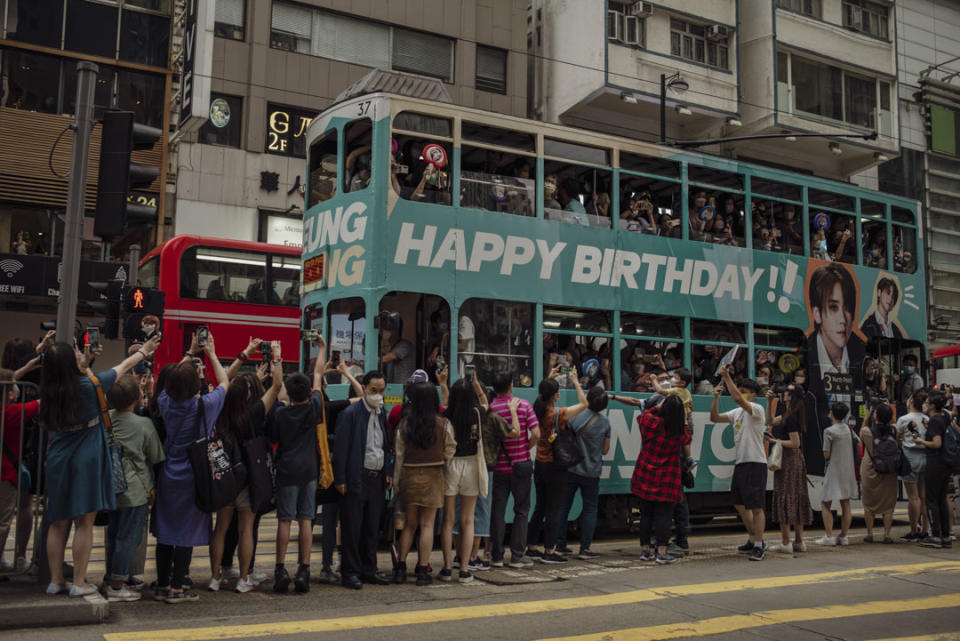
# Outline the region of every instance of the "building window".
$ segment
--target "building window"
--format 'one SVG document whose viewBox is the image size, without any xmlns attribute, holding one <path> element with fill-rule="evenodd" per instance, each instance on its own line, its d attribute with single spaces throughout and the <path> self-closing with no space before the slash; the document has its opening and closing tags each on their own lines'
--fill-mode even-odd
<svg viewBox="0 0 960 641">
<path fill-rule="evenodd" d="M 11 40 L 55 48 L 59 48 L 61 44 L 64 6 L 63 0 L 9 0 L 7 4 L 6 29 L 6 37 Z"/>
<path fill-rule="evenodd" d="M 671 18 L 671 54 L 691 61 L 722 69 L 729 69 L 729 46 L 730 28 L 724 25 L 704 25 L 687 22 Z"/>
<path fill-rule="evenodd" d="M 242 113 L 242 98 L 212 93 L 210 103 L 210 110 L 208 120 L 199 131 L 199 143 L 206 144 L 240 147 L 241 141 Z"/>
<path fill-rule="evenodd" d="M 610 2 L 608 6 L 607 17 L 607 40 L 629 45 L 640 46 L 645 46 L 645 21 L 639 16 L 629 14 L 628 5 Z"/>
<path fill-rule="evenodd" d="M 135 115 L 135 122 L 162 129 L 163 125 L 163 111 L 165 88 L 165 79 L 164 75 L 120 69 L 118 73 L 118 83 L 117 104 L 120 109 L 133 111 Z"/>
<path fill-rule="evenodd" d="M 503 94 L 507 94 L 507 50 L 478 45 L 477 50 L 476 81 L 476 89 Z"/>
<path fill-rule="evenodd" d="M 0 106 L 23 110 L 47 113 L 58 113 L 58 107 L 60 79 L 60 62 L 57 57 L 30 53 L 9 49 L 0 49 L 0 61 L 2 70 L 4 90 L 0 100 Z"/>
<path fill-rule="evenodd" d="M 822 15 L 821 0 L 777 0 L 778 7 L 820 19 Z"/>
<path fill-rule="evenodd" d="M 273 4 L 271 35 L 271 47 L 288 51 L 312 55 L 375 68 L 385 68 L 416 73 L 439 78 L 447 82 L 453 82 L 454 40 L 444 37 L 381 24 L 334 13 L 283 0 L 275 0 Z"/>
<path fill-rule="evenodd" d="M 245 0 L 216 0 L 215 5 L 215 36 L 238 40 L 243 40 L 245 31 Z"/>
<path fill-rule="evenodd" d="M 71 51 L 109 58 L 115 58 L 117 50 L 118 16 L 118 6 L 89 2 L 85 0 L 68 0 L 65 36 L 65 49 Z"/>
<path fill-rule="evenodd" d="M 170 30 L 170 20 L 168 16 L 154 14 L 136 10 L 124 9 L 122 13 L 119 48 L 119 59 L 159 67 L 166 67 L 168 62 Z"/>
<path fill-rule="evenodd" d="M 884 5 L 866 0 L 844 0 L 842 7 L 843 26 L 849 29 L 869 34 L 882 39 L 888 39 L 888 8 Z"/>
</svg>

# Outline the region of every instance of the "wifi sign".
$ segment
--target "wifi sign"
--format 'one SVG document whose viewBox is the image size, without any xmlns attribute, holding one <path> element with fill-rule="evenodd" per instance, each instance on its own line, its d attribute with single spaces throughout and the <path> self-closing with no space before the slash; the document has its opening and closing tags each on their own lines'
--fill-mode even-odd
<svg viewBox="0 0 960 641">
<path fill-rule="evenodd" d="M 24 267 L 23 263 L 14 259 L 4 259 L 0 261 L 0 270 L 9 278 L 11 278 Z"/>
</svg>

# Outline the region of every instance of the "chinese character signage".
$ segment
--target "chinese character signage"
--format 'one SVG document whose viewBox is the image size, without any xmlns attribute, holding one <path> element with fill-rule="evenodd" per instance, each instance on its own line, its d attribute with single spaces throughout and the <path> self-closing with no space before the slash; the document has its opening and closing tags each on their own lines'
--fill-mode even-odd
<svg viewBox="0 0 960 641">
<path fill-rule="evenodd" d="M 316 114 L 314 111 L 287 107 L 268 103 L 268 118 L 265 151 L 269 153 L 302 158 L 306 158 L 306 131 L 312 119 Z"/>
</svg>

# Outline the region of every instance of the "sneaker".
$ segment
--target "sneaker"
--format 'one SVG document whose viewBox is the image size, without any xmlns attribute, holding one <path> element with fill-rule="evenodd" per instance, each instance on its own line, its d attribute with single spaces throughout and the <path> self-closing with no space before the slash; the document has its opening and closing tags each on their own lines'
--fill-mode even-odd
<svg viewBox="0 0 960 641">
<path fill-rule="evenodd" d="M 459 555 L 455 556 L 453 561 L 452 566 L 455 569 L 460 569 L 461 567 L 461 559 Z"/>
<path fill-rule="evenodd" d="M 197 593 L 184 590 L 177 592 L 173 592 L 171 591 L 165 599 L 165 603 L 170 604 L 177 604 L 189 602 L 194 602 L 199 600 L 199 596 Z"/>
<path fill-rule="evenodd" d="M 837 537 L 837 545 L 842 546 L 848 546 L 849 544 L 849 538 L 846 536 L 841 536 Z"/>
<path fill-rule="evenodd" d="M 218 592 L 221 586 L 221 583 L 226 583 L 225 580 L 212 577 L 208 584 L 207 590 L 211 592 Z"/>
<path fill-rule="evenodd" d="M 69 596 L 74 598 L 83 597 L 97 593 L 98 591 L 96 587 L 92 585 L 88 585 L 84 587 L 73 584 L 69 590 Z"/>
<path fill-rule="evenodd" d="M 279 593 L 286 593 L 291 582 L 291 579 L 287 571 L 284 566 L 280 565 L 275 568 L 273 591 Z"/>
<path fill-rule="evenodd" d="M 663 554 L 657 553 L 655 556 L 655 560 L 656 564 L 662 565 L 673 564 L 678 560 L 677 557 L 669 553 Z M 762 555 L 762 549 L 761 552 Z"/>
<path fill-rule="evenodd" d="M 824 535 L 814 541 L 815 544 L 821 546 L 833 546 L 837 545 L 837 541 L 836 537 Z"/>
<path fill-rule="evenodd" d="M 491 567 L 496 568 L 502 568 L 504 567 L 504 563 L 503 559 L 499 559 L 501 560 L 491 560 L 489 564 Z"/>
<path fill-rule="evenodd" d="M 579 552 L 577 556 L 580 560 L 592 560 L 602 555 L 593 551 L 589 549 L 584 549 Z"/>
<path fill-rule="evenodd" d="M 10 561 L 4 557 L 0 557 L 0 572 L 11 572 L 15 570 L 15 562 Z"/>
<path fill-rule="evenodd" d="M 112 586 L 107 586 L 106 591 L 106 597 L 109 602 L 132 602 L 140 600 L 142 596 L 139 592 L 129 589 L 125 586 L 115 590 Z"/>
<path fill-rule="evenodd" d="M 438 574 L 438 580 L 446 582 L 451 582 L 453 579 L 452 570 L 448 569 L 442 569 Z"/>
<path fill-rule="evenodd" d="M 460 571 L 458 577 L 458 582 L 462 584 L 467 584 L 473 582 L 474 578 L 472 574 L 468 571 Z"/>
<path fill-rule="evenodd" d="M 482 559 L 478 558 L 479 559 L 471 560 L 468 564 L 467 569 L 472 572 L 481 571 L 486 571 L 490 570 L 491 565 L 486 561 Z"/>
<path fill-rule="evenodd" d="M 794 542 L 793 547 L 795 552 L 807 552 L 807 547 L 805 543 L 801 541 L 799 542 Z"/>
<path fill-rule="evenodd" d="M 558 555 L 559 554 L 566 556 L 573 554 L 573 550 L 566 545 L 561 545 L 556 548 L 555 551 Z"/>
<path fill-rule="evenodd" d="M 547 554 L 543 554 L 540 560 L 546 564 L 563 564 L 569 562 L 566 558 L 554 552 Z"/>
<path fill-rule="evenodd" d="M 786 544 L 777 544 L 769 546 L 769 551 L 773 552 L 777 552 L 785 554 L 793 554 L 794 550 L 794 546 L 791 542 Z"/>
<path fill-rule="evenodd" d="M 139 592 L 143 590 L 146 585 L 145 581 L 136 577 L 132 576 L 125 582 L 125 587 L 128 589 Z"/>
<path fill-rule="evenodd" d="M 528 548 L 525 552 L 524 556 L 529 559 L 535 561 L 543 561 L 543 557 L 545 556 L 544 552 L 532 548 Z"/>
<path fill-rule="evenodd" d="M 310 569 L 308 565 L 300 564 L 295 575 L 294 581 L 295 591 L 298 593 L 305 593 L 309 592 Z"/>
<path fill-rule="evenodd" d="M 674 543 L 670 543 L 667 547 L 667 554 L 672 555 L 678 557 L 686 556 L 688 553 L 688 549 Z"/>
<path fill-rule="evenodd" d="M 221 566 L 221 575 L 224 580 L 235 579 L 240 578 L 240 574 L 239 569 L 234 566 Z"/>
<path fill-rule="evenodd" d="M 432 578 L 429 566 L 426 567 L 422 566 L 415 566 L 416 581 L 416 585 L 421 587 L 431 585 L 432 583 Z"/>
<path fill-rule="evenodd" d="M 321 570 L 318 576 L 318 580 L 320 583 L 331 584 L 335 584 L 340 583 L 341 579 L 340 575 L 329 568 L 325 568 Z"/>
<path fill-rule="evenodd" d="M 947 549 L 951 549 L 952 547 L 952 538 L 944 538 L 946 539 L 942 539 L 941 544 L 942 542 L 942 548 Z"/>
<path fill-rule="evenodd" d="M 642 550 L 640 556 L 640 560 L 645 562 L 650 561 L 655 561 L 655 555 L 652 550 Z"/>
<path fill-rule="evenodd" d="M 912 542 L 917 541 L 918 535 L 912 532 L 909 532 L 899 538 L 900 541 L 905 542 Z"/>
<path fill-rule="evenodd" d="M 255 581 L 248 574 L 248 578 L 246 580 L 240 579 L 237 583 L 235 588 L 235 592 L 240 593 L 246 593 L 259 588 L 259 582 Z"/>
<path fill-rule="evenodd" d="M 515 569 L 532 567 L 534 563 L 522 555 L 518 555 L 518 556 L 514 558 L 512 557 L 508 567 L 512 568 L 516 568 Z"/>
<path fill-rule="evenodd" d="M 58 584 L 51 583 L 47 586 L 46 590 L 46 594 L 50 596 L 69 594 L 72 588 L 72 584 L 70 582 L 66 582 L 66 583 L 58 585 Z"/>
<path fill-rule="evenodd" d="M 765 556 L 765 548 L 760 546 L 755 546 L 753 551 L 750 554 L 748 558 L 751 561 L 760 561 L 764 560 Z"/>
<path fill-rule="evenodd" d="M 738 547 L 737 550 L 740 553 L 747 554 L 751 553 L 754 548 L 754 544 L 752 540 L 748 539 L 746 543 Z"/>
<path fill-rule="evenodd" d="M 919 545 L 930 548 L 939 549 L 943 547 L 942 541 L 938 538 L 929 536 L 919 541 Z"/>
<path fill-rule="evenodd" d="M 14 571 L 20 574 L 23 574 L 28 572 L 35 568 L 35 566 L 23 556 L 21 556 L 16 558 L 14 566 Z"/>
<path fill-rule="evenodd" d="M 170 595 L 170 591 L 169 587 L 161 588 L 151 584 L 151 588 L 154 593 L 154 597 L 153 597 L 155 601 L 165 601 L 168 596 Z"/>
</svg>

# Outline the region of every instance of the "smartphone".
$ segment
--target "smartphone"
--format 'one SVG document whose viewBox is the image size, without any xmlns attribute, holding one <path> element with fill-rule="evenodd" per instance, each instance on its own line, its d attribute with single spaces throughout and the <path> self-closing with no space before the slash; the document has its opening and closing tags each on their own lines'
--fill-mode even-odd
<svg viewBox="0 0 960 641">
<path fill-rule="evenodd" d="M 198 346 L 203 347 L 206 345 L 209 335 L 209 331 L 208 327 L 204 326 L 200 326 L 197 330 L 197 342 Z"/>
<path fill-rule="evenodd" d="M 338 367 L 341 362 L 341 350 L 333 350 L 331 353 L 331 363 L 334 368 Z"/>
<path fill-rule="evenodd" d="M 560 368 L 560 373 L 564 375 L 568 375 L 568 376 L 574 371 L 572 367 L 565 366 Z"/>
<path fill-rule="evenodd" d="M 261 353 L 261 359 L 263 363 L 268 363 L 271 361 L 272 353 L 272 347 L 271 343 L 267 341 L 264 341 L 259 344 L 259 348 Z"/>
<path fill-rule="evenodd" d="M 319 335 L 316 330 L 301 330 L 301 341 L 306 342 L 316 342 Z"/>
<path fill-rule="evenodd" d="M 463 375 L 468 378 L 472 378 L 476 376 L 476 366 L 472 364 L 465 364 L 464 369 Z"/>
<path fill-rule="evenodd" d="M 96 327 L 87 327 L 87 341 L 91 352 L 99 352 L 101 347 L 100 340 L 100 330 Z"/>
</svg>

